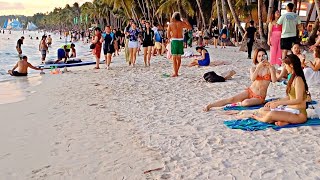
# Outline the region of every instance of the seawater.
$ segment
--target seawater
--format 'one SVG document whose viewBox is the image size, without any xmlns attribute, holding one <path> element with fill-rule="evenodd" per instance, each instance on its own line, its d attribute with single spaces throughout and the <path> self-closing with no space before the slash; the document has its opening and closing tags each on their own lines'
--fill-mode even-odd
<svg viewBox="0 0 320 180">
<path fill-rule="evenodd" d="M 44 32 L 34 31 L 24 31 L 24 33 L 21 31 L 11 31 L 11 35 L 7 29 L 3 35 L 1 30 L 0 37 L 0 104 L 3 104 L 15 102 L 25 99 L 26 95 L 25 89 L 29 87 L 35 86 L 40 84 L 42 80 L 42 76 L 50 76 L 49 70 L 45 70 L 46 75 L 40 75 L 40 71 L 33 70 L 29 68 L 28 73 L 28 77 L 13 77 L 6 73 L 8 70 L 12 69 L 19 59 L 18 54 L 16 50 L 16 44 L 19 38 L 22 36 L 25 38 L 22 46 L 23 55 L 26 55 L 28 58 L 28 62 L 35 66 L 40 65 L 41 61 L 41 54 L 39 50 L 39 44 L 41 40 L 42 34 L 51 35 L 53 42 L 49 50 L 46 60 L 52 60 L 52 61 L 57 59 L 57 49 L 66 44 L 70 44 L 70 37 L 61 36 L 57 33 Z M 72 42 L 76 45 L 77 57 L 85 61 L 92 61 L 95 59 L 91 54 L 89 47 L 90 44 L 82 42 L 80 39 L 78 42 Z M 36 37 L 40 38 L 37 41 Z"/>
</svg>

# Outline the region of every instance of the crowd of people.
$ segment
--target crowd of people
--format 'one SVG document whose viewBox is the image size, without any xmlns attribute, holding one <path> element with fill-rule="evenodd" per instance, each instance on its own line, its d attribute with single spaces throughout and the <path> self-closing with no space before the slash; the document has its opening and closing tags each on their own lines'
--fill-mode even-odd
<svg viewBox="0 0 320 180">
<path fill-rule="evenodd" d="M 228 104 L 234 104 L 242 106 L 251 106 L 264 104 L 267 95 L 267 91 L 270 84 L 285 79 L 287 80 L 286 98 L 266 103 L 264 108 L 261 109 L 258 114 L 254 114 L 252 117 L 260 121 L 281 125 L 285 125 L 289 123 L 302 123 L 307 120 L 306 103 L 310 94 L 307 86 L 316 83 L 320 83 L 320 40 L 320 29 L 318 32 L 319 37 L 316 44 L 310 47 L 313 52 L 314 61 L 306 60 L 305 53 L 301 53 L 300 46 L 297 42 L 297 30 L 301 23 L 299 17 L 296 13 L 292 12 L 294 7 L 293 3 L 288 3 L 287 8 L 287 13 L 280 16 L 280 12 L 276 11 L 273 15 L 268 28 L 269 35 L 267 40 L 270 47 L 270 56 L 267 55 L 267 51 L 262 48 L 255 49 L 253 56 L 253 66 L 250 70 L 250 79 L 253 83 L 242 92 L 234 96 L 211 103 L 203 109 L 208 112 L 211 108 L 224 106 Z M 175 77 L 179 76 L 179 70 L 181 66 L 181 58 L 184 53 L 184 48 L 192 45 L 193 38 L 190 44 L 190 39 L 193 35 L 192 27 L 187 19 L 183 19 L 177 11 L 173 15 L 166 31 L 143 19 L 139 23 L 131 19 L 123 31 L 119 29 L 117 30 L 107 25 L 103 31 L 98 27 L 94 29 L 94 34 L 91 39 L 91 43 L 90 48 L 96 60 L 96 64 L 95 69 L 100 69 L 100 64 L 101 52 L 103 52 L 105 58 L 106 68 L 109 70 L 112 57 L 117 55 L 124 48 L 126 61 L 133 68 L 136 64 L 137 55 L 142 48 L 145 67 L 151 66 L 152 55 L 161 54 L 166 46 L 170 54 L 173 66 L 173 72 L 171 77 Z M 196 51 L 201 55 L 190 63 L 188 67 L 195 66 L 208 66 L 210 63 L 210 56 L 206 48 L 209 44 L 208 40 L 210 35 L 213 37 L 213 44 L 216 49 L 220 38 L 221 48 L 226 48 L 226 44 L 228 40 L 229 34 L 226 25 L 219 31 L 217 27 L 213 27 L 211 35 L 209 31 L 201 32 L 196 36 L 197 44 Z M 248 49 L 248 58 L 251 59 L 251 54 L 252 48 L 257 36 L 253 21 L 250 21 L 250 25 L 246 30 L 243 41 L 247 43 Z M 71 43 L 70 48 L 66 45 L 58 49 L 58 59 L 56 63 L 62 60 L 71 57 L 76 57 L 75 45 Z M 46 51 L 52 42 L 44 34 L 39 45 L 39 50 L 42 55 L 42 61 L 45 61 Z M 38 69 L 27 63 L 18 63 L 10 73 L 12 75 L 19 73 L 23 75 L 26 73 L 25 67 L 29 67 Z M 21 47 L 24 37 L 21 37 L 17 43 L 17 51 L 21 56 L 22 52 Z M 222 76 L 224 80 L 230 79 L 236 72 L 231 71 Z M 22 71 L 14 72 L 14 70 L 19 67 Z M 28 59 L 24 55 L 23 60 Z M 71 49 L 71 56 L 68 55 Z"/>
</svg>

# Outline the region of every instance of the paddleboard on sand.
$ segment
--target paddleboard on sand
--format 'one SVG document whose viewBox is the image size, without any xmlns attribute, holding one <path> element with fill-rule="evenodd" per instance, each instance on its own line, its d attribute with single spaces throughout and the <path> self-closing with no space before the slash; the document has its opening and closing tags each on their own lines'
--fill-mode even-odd
<svg viewBox="0 0 320 180">
<path fill-rule="evenodd" d="M 86 61 L 82 62 L 69 64 L 64 63 L 52 64 L 42 64 L 38 66 L 39 68 L 50 69 L 52 67 L 62 68 L 67 67 L 74 67 L 79 66 L 92 65 L 97 63 L 95 62 Z"/>
</svg>

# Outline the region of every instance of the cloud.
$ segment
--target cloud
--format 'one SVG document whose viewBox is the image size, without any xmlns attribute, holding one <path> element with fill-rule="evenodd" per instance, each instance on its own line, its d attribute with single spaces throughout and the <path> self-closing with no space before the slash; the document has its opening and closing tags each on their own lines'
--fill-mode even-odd
<svg viewBox="0 0 320 180">
<path fill-rule="evenodd" d="M 21 3 L 12 3 L 0 1 L 0 10 L 7 10 L 5 11 L 12 10 L 21 10 L 25 9 L 24 5 Z"/>
</svg>

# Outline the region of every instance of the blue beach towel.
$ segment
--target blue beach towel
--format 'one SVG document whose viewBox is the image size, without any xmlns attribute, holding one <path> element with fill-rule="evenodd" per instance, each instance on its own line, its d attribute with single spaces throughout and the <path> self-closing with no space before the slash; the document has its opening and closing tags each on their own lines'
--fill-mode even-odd
<svg viewBox="0 0 320 180">
<path fill-rule="evenodd" d="M 268 128 L 271 128 L 278 131 L 279 130 L 283 128 L 291 128 L 305 126 L 319 126 L 320 124 L 320 119 L 318 118 L 308 118 L 307 122 L 306 122 L 302 124 L 291 124 L 284 126 L 275 126 L 277 125 L 261 122 L 251 118 L 247 118 L 249 119 L 245 119 L 224 121 L 224 123 L 228 128 L 235 129 L 240 129 L 246 131 L 253 131 L 264 130 Z"/>
<path fill-rule="evenodd" d="M 248 106 L 249 107 L 241 106 L 230 106 L 228 105 L 223 108 L 223 110 L 227 111 L 234 110 L 240 110 L 238 111 L 247 110 L 254 110 L 262 108 L 264 105 L 263 103 L 262 105 Z M 307 102 L 307 104 L 308 106 L 317 104 L 317 101 L 310 101 L 312 102 Z M 264 102 L 267 103 L 271 101 L 276 100 L 276 98 L 271 98 L 273 99 L 268 99 Z"/>
</svg>

